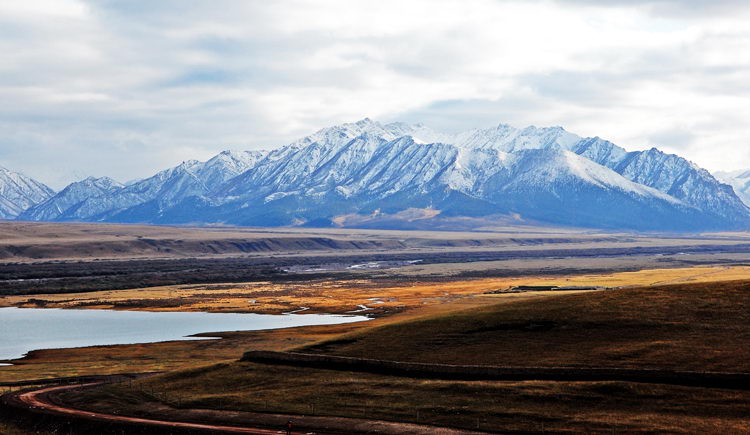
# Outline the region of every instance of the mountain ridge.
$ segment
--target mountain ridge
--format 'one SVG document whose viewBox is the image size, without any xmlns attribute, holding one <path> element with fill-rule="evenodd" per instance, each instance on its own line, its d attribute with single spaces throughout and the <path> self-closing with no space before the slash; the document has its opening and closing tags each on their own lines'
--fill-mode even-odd
<svg viewBox="0 0 750 435">
<path fill-rule="evenodd" d="M 94 192 L 71 209 L 56 212 L 63 191 L 22 215 L 25 219 L 155 223 L 181 223 L 253 225 L 339 225 L 338 216 L 367 215 L 376 212 L 397 215 L 407 209 L 435 210 L 426 214 L 439 218 L 451 216 L 505 216 L 565 225 L 644 230 L 699 231 L 709 229 L 737 229 L 750 227 L 750 210 L 730 187 L 685 158 L 655 150 L 629 151 L 599 137 L 582 138 L 559 127 L 528 127 L 520 129 L 507 125 L 450 134 L 438 132 L 420 124 L 397 122 L 382 124 L 365 117 L 360 121 L 324 128 L 282 147 L 266 151 L 225 151 L 205 162 L 189 161 L 111 191 Z"/>
<path fill-rule="evenodd" d="M 721 172 L 716 172 L 716 178 L 733 187 L 735 192 L 746 205 L 750 206 L 750 170 L 737 170 L 739 171 Z"/>
<path fill-rule="evenodd" d="M 15 172 L 0 166 L 0 219 L 14 219 L 28 208 L 46 200 L 54 195 L 55 192 L 52 189 L 40 182 L 19 172 Z"/>
</svg>

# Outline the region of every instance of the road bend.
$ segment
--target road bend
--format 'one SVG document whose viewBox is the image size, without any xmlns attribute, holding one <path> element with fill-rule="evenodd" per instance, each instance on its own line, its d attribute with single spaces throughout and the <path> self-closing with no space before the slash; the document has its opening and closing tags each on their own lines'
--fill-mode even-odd
<svg viewBox="0 0 750 435">
<path fill-rule="evenodd" d="M 64 407 L 45 400 L 45 396 L 51 393 L 70 389 L 91 387 L 101 384 L 101 382 L 69 385 L 48 387 L 37 390 L 22 393 L 17 396 L 18 400 L 29 407 L 53 412 L 57 414 L 80 418 L 112 422 L 119 422 L 131 424 L 184 429 L 193 429 L 215 431 L 229 433 L 264 435 L 275 435 L 285 432 L 273 429 L 241 427 L 170 421 L 116 415 L 87 411 Z M 301 432 L 293 431 L 292 435 L 303 435 L 308 432 Z"/>
</svg>

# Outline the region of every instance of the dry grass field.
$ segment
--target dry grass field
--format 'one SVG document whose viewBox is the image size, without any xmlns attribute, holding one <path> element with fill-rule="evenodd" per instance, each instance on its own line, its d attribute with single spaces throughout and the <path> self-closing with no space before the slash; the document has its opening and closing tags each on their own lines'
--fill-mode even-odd
<svg viewBox="0 0 750 435">
<path fill-rule="evenodd" d="M 386 359 L 390 360 L 472 365 L 652 368 L 701 371 L 750 372 L 750 280 L 718 283 L 678 284 L 657 287 L 624 289 L 522 300 L 390 324 L 365 330 L 327 342 L 310 346 L 305 350 L 337 355 Z"/>
<path fill-rule="evenodd" d="M 750 429 L 750 392 L 616 382 L 547 382 L 539 381 L 513 382 L 421 380 L 365 374 L 242 363 L 234 363 L 178 372 L 130 385 L 112 386 L 97 390 L 63 396 L 65 401 L 81 408 L 175 420 L 197 419 L 201 421 L 243 425 L 251 416 L 243 413 L 284 413 L 302 415 L 324 415 L 409 422 L 487 431 L 493 433 L 744 433 Z M 228 409 L 231 413 L 209 415 L 205 409 Z"/>
<path fill-rule="evenodd" d="M 344 313 L 356 311 L 373 315 L 383 315 L 426 305 L 450 303 L 455 300 L 476 297 L 495 290 L 507 290 L 517 286 L 536 286 L 553 285 L 565 287 L 590 286 L 617 288 L 685 283 L 714 282 L 729 281 L 750 278 L 750 266 L 713 266 L 686 268 L 641 270 L 636 272 L 508 278 L 487 278 L 426 281 L 416 279 L 392 281 L 365 279 L 323 279 L 293 282 L 262 282 L 180 285 L 94 292 L 0 297 L 0 306 L 106 309 L 157 311 L 247 312 L 277 314 L 306 307 L 310 313 Z M 515 294 L 487 295 L 498 298 L 547 296 L 549 292 L 525 292 Z"/>
<path fill-rule="evenodd" d="M 501 432 L 692 433 L 742 433 L 750 430 L 750 392 L 610 381 L 592 382 L 525 382 L 432 380 L 238 362 L 228 363 L 179 371 L 137 382 L 134 386 L 122 385 L 66 395 L 66 399 L 84 408 L 187 419 L 199 408 L 232 410 L 229 420 L 241 424 L 244 411 L 331 415 L 405 421 Z M 406 361 L 523 366 L 573 366 L 658 368 L 746 372 L 750 371 L 750 281 L 692 283 L 511 300 L 496 304 L 370 325 L 298 349 L 303 351 Z"/>
<path fill-rule="evenodd" d="M 1 223 L 0 232 L 0 280 L 1 306 L 167 311 L 282 313 L 306 308 L 307 313 L 354 313 L 371 315 L 375 320 L 357 324 L 205 334 L 222 339 L 34 351 L 11 366 L 0 367 L 0 382 L 81 375 L 160 371 L 166 374 L 127 386 L 112 386 L 65 398 L 82 406 L 104 410 L 190 419 L 193 407 L 236 410 L 199 417 L 242 423 L 245 411 L 305 413 L 406 421 L 474 429 L 528 432 L 749 432 L 750 395 L 746 392 L 618 382 L 478 382 L 412 379 L 236 362 L 246 350 L 291 350 L 412 361 L 494 365 L 639 367 L 748 372 L 750 336 L 750 237 L 746 234 L 715 234 L 692 236 L 615 234 L 526 227 L 496 228 L 484 233 L 349 230 L 198 228 L 113 225 Z M 607 290 L 583 290 L 506 292 L 520 286 L 602 287 Z M 387 268 L 359 268 L 359 263 L 393 261 Z M 14 426 L 0 426 L 0 433 L 25 434 Z"/>
<path fill-rule="evenodd" d="M 61 349 L 39 350 L 7 367 L 0 367 L 0 382 L 31 379 L 138 371 L 143 372 L 173 370 L 238 359 L 247 349 L 270 350 L 284 350 L 312 343 L 345 333 L 434 314 L 525 300 L 557 298 L 562 293 L 599 293 L 586 291 L 552 292 L 531 291 L 521 293 L 483 294 L 490 291 L 522 285 L 546 285 L 624 287 L 677 283 L 714 282 L 729 281 L 750 276 L 748 267 L 721 267 L 635 271 L 633 272 L 559 277 L 483 279 L 385 284 L 366 280 L 340 281 L 324 280 L 316 283 L 199 285 L 58 295 L 45 295 L 0 298 L 0 306 L 36 306 L 95 309 L 106 308 L 137 310 L 225 311 L 278 313 L 304 306 L 312 308 L 308 312 L 340 313 L 357 310 L 359 305 L 366 305 L 374 309 L 364 313 L 377 315 L 376 320 L 362 324 L 300 328 L 266 331 L 221 332 L 205 334 L 223 339 L 203 341 L 178 341 L 132 345 L 91 347 L 84 349 Z"/>
</svg>

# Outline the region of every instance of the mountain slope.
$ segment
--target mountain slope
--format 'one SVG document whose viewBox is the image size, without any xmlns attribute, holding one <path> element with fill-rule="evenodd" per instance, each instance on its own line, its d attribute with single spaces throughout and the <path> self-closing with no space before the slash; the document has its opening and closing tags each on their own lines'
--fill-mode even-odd
<svg viewBox="0 0 750 435">
<path fill-rule="evenodd" d="M 311 221 L 319 223 L 330 222 L 337 216 L 348 214 L 391 214 L 413 209 L 434 210 L 433 215 L 442 217 L 461 216 L 517 215 L 529 219 L 573 225 L 614 228 L 690 230 L 707 226 L 720 226 L 722 221 L 702 216 L 700 210 L 655 189 L 632 182 L 613 171 L 571 152 L 557 148 L 529 149 L 508 153 L 489 148 L 470 150 L 447 144 L 419 144 L 411 137 L 402 137 L 388 142 L 365 133 L 332 151 L 316 142 L 295 150 L 285 158 L 260 164 L 230 182 L 226 195 L 233 199 L 217 206 L 190 198 L 164 214 L 169 221 L 185 216 L 184 211 L 190 209 L 215 221 L 245 225 L 294 225 Z M 351 156 L 363 156 L 368 158 L 356 159 Z M 647 220 L 637 218 L 648 214 Z"/>
<path fill-rule="evenodd" d="M 597 138 L 589 138 L 581 141 L 572 148 L 573 151 L 593 161 L 610 168 L 632 181 L 655 188 L 674 197 L 699 208 L 706 213 L 732 221 L 742 222 L 748 214 L 747 207 L 729 185 L 722 183 L 705 170 L 683 158 L 676 155 L 664 153 L 655 148 L 644 151 L 628 152 L 610 142 Z"/>
<path fill-rule="evenodd" d="M 11 171 L 0 166 L 0 219 L 14 219 L 26 209 L 45 200 L 54 194 L 54 191 L 45 185 L 35 180 L 20 173 Z"/>
<path fill-rule="evenodd" d="M 623 148 L 598 137 L 582 138 L 566 131 L 561 127 L 540 128 L 532 126 L 521 129 L 503 124 L 496 127 L 487 129 L 479 129 L 452 135 L 440 135 L 434 132 L 432 137 L 440 137 L 441 141 L 454 144 L 462 148 L 473 149 L 491 148 L 506 152 L 515 152 L 527 149 L 539 149 L 558 148 L 570 150 L 599 164 L 608 167 L 631 181 L 651 187 L 701 209 L 705 212 L 730 221 L 740 222 L 747 217 L 748 211 L 744 203 L 729 186 L 716 179 L 707 171 L 680 156 L 664 153 L 654 148 L 648 150 L 628 152 Z M 402 131 L 407 134 L 418 129 L 403 126 Z M 423 131 L 426 127 L 420 126 L 419 130 Z"/>
<path fill-rule="evenodd" d="M 526 149 L 539 149 L 558 148 L 570 150 L 599 164 L 608 167 L 631 181 L 648 186 L 681 200 L 717 217 L 739 222 L 745 219 L 749 212 L 742 201 L 729 186 L 720 182 L 707 171 L 680 156 L 664 153 L 654 148 L 648 150 L 628 152 L 623 148 L 598 137 L 582 138 L 566 131 L 561 127 L 539 128 L 532 126 L 521 129 L 502 124 L 494 128 L 474 130 L 442 138 L 447 143 L 453 143 L 462 148 L 475 149 L 491 148 L 506 152 L 515 152 Z"/>
<path fill-rule="evenodd" d="M 741 171 L 725 172 L 718 172 L 714 175 L 721 181 L 732 186 L 737 194 L 743 201 L 746 205 L 750 206 L 750 170 L 739 170 Z"/>
<path fill-rule="evenodd" d="M 18 219 L 23 220 L 50 220 L 70 218 L 74 218 L 76 210 L 80 204 L 90 198 L 113 194 L 122 189 L 123 185 L 115 181 L 108 177 L 97 178 L 93 177 L 89 177 L 81 181 L 72 183 L 56 194 L 44 201 L 29 208 L 19 215 Z"/>
<path fill-rule="evenodd" d="M 392 123 L 383 124 L 367 119 L 325 128 L 280 148 L 265 152 L 224 152 L 206 162 L 190 161 L 113 191 L 90 196 L 69 212 L 28 217 L 49 220 L 72 220 L 161 223 L 221 223 L 243 225 L 344 225 L 348 222 L 396 222 L 420 221 L 420 228 L 428 228 L 431 221 L 446 229 L 448 220 L 481 218 L 482 222 L 507 220 L 541 222 L 586 227 L 685 231 L 717 229 L 744 229 L 750 227 L 750 211 L 729 186 L 718 182 L 711 174 L 679 156 L 665 154 L 655 149 L 631 152 L 600 138 L 581 138 L 559 127 L 519 129 L 503 124 L 496 127 L 451 134 L 436 132 L 421 124 Z"/>
<path fill-rule="evenodd" d="M 657 190 L 631 181 L 611 170 L 571 152 L 552 148 L 544 150 L 525 150 L 519 153 L 506 178 L 499 181 L 489 198 L 499 204 L 503 204 L 521 214 L 540 220 L 579 226 L 660 230 L 678 229 L 689 230 L 719 224 L 719 220 L 704 216 L 698 209 Z"/>
<path fill-rule="evenodd" d="M 89 183 L 85 186 L 77 186 L 73 183 L 61 192 L 68 194 L 69 190 L 83 192 L 85 189 L 87 193 L 75 197 L 80 200 L 67 208 L 56 207 L 58 199 L 61 203 L 67 204 L 69 200 L 57 197 L 54 207 L 51 203 L 45 210 L 29 210 L 20 219 L 57 221 L 77 220 L 90 221 L 129 221 L 128 216 L 132 215 L 140 217 L 133 220 L 146 222 L 152 220 L 162 209 L 170 207 L 188 197 L 208 195 L 212 190 L 251 167 L 264 156 L 264 151 L 225 151 L 205 162 L 187 161 L 177 166 L 160 172 L 151 177 L 133 182 L 127 185 L 108 188 Z"/>
</svg>

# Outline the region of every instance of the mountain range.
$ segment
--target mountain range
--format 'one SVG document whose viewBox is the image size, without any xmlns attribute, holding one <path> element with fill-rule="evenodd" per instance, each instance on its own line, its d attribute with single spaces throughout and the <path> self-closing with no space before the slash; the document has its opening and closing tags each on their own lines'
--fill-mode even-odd
<svg viewBox="0 0 750 435">
<path fill-rule="evenodd" d="M 37 181 L 20 173 L 9 170 L 0 166 L 0 219 L 11 219 L 16 217 L 25 210 L 34 205 L 44 201 L 52 197 L 55 193 L 52 189 Z"/>
<path fill-rule="evenodd" d="M 725 172 L 717 172 L 716 175 L 717 179 L 732 186 L 737 195 L 750 207 L 750 170 L 739 170 L 741 171 Z"/>
<path fill-rule="evenodd" d="M 206 162 L 188 161 L 150 177 L 124 185 L 108 178 L 89 178 L 72 184 L 55 194 L 42 184 L 8 171 L 0 172 L 0 217 L 24 220 L 152 223 L 161 224 L 220 224 L 270 226 L 287 225 L 439 229 L 479 228 L 500 223 L 540 223 L 596 228 L 671 231 L 750 229 L 750 210 L 737 193 L 745 198 L 750 188 L 750 173 L 725 176 L 722 183 L 707 171 L 681 157 L 656 150 L 629 151 L 599 137 L 582 138 L 559 127 L 540 128 L 532 126 L 521 129 L 506 125 L 451 134 L 438 132 L 421 124 L 381 123 L 366 119 L 327 128 L 282 147 L 267 151 L 224 151 Z M 12 189 L 8 179 L 26 187 Z"/>
</svg>

